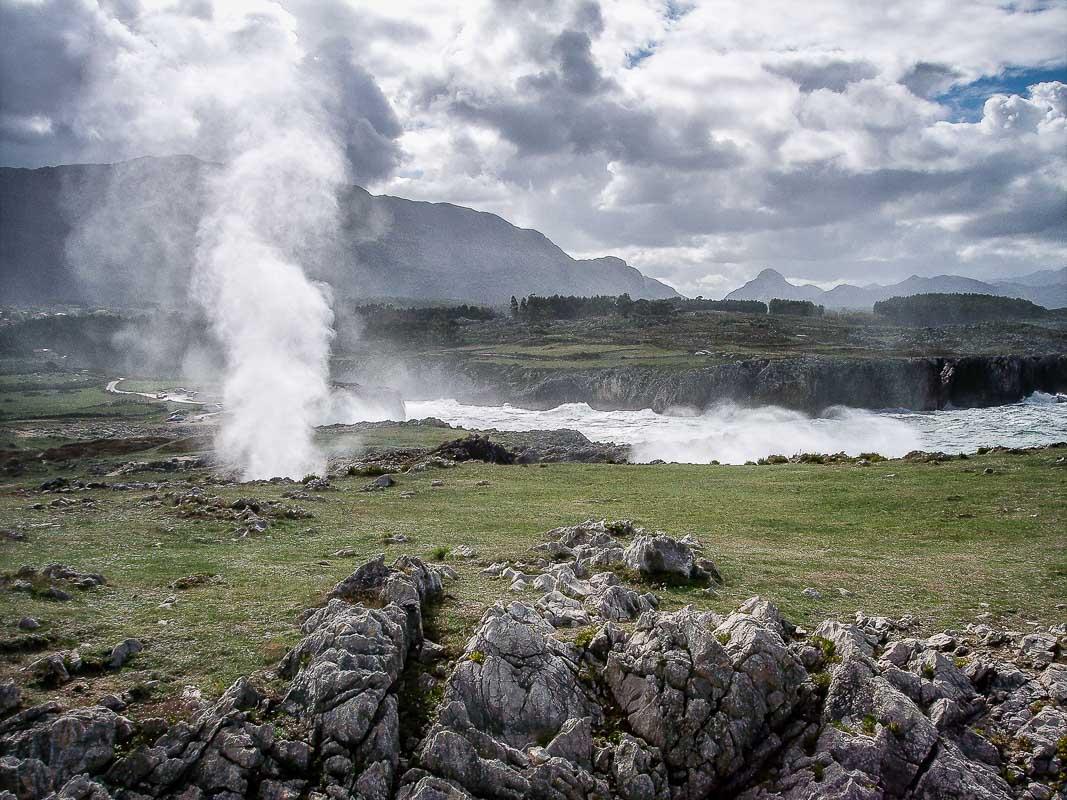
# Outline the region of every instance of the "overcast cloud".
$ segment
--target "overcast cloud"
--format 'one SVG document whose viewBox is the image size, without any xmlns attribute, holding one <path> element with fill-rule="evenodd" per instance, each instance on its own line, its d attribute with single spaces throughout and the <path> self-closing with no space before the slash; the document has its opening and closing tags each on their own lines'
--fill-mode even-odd
<svg viewBox="0 0 1067 800">
<path fill-rule="evenodd" d="M 1067 264 L 1067 2 L 922 0 L 874 4 L 848 0 L 679 2 L 627 0 L 396 0 L 363 2 L 280 0 L 315 69 L 330 70 L 343 91 L 336 100 L 354 178 L 374 191 L 472 206 L 540 230 L 575 256 L 616 255 L 687 293 L 719 296 L 767 266 L 812 281 L 890 282 L 913 274 L 958 273 L 982 278 Z M 166 59 L 207 59 L 213 16 L 263 4 L 249 0 L 160 2 L 65 0 L 0 0 L 0 164 L 27 166 L 185 151 L 211 158 L 214 124 L 211 109 L 181 101 L 188 88 L 166 82 Z M 128 91 L 158 95 L 157 117 L 129 119 L 100 85 L 131 78 L 130 62 L 152 64 L 153 86 L 129 85 Z"/>
</svg>

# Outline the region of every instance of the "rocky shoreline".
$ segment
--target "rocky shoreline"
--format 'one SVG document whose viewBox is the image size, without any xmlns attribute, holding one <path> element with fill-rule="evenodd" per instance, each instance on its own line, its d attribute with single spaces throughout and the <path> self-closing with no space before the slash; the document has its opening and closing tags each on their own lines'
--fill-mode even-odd
<svg viewBox="0 0 1067 800">
<path fill-rule="evenodd" d="M 672 407 L 704 408 L 725 401 L 746 405 L 776 405 L 815 414 L 835 405 L 869 409 L 899 408 L 917 411 L 994 406 L 1017 402 L 1036 391 L 1055 393 L 1067 391 L 1067 354 L 1052 354 L 1040 356 L 979 356 L 956 358 L 898 358 L 864 359 L 817 357 L 736 360 L 694 369 L 639 367 L 587 369 L 541 369 L 486 363 L 461 363 L 425 368 L 424 384 L 443 390 L 465 403 L 492 404 L 506 402 L 532 409 L 550 409 L 566 403 L 583 402 L 598 410 L 636 410 L 648 408 L 660 413 Z"/>
<path fill-rule="evenodd" d="M 137 698 L 113 695 L 94 707 L 66 709 L 53 702 L 21 710 L 17 686 L 0 686 L 0 797 L 138 800 L 142 798 L 456 800 L 483 798 L 602 798 L 694 800 L 707 797 L 778 798 L 1050 798 L 1062 795 L 1067 769 L 1067 626 L 1024 633 L 995 630 L 982 623 L 925 637 L 912 630 L 912 621 L 859 615 L 850 623 L 827 619 L 811 633 L 788 622 L 770 602 L 753 597 L 727 617 L 691 609 L 657 611 L 656 585 L 693 582 L 712 593 L 722 577 L 699 543 L 617 523 L 591 522 L 550 531 L 524 562 L 490 564 L 488 573 L 508 582 L 515 598 L 489 607 L 462 653 L 455 658 L 427 638 L 424 618 L 432 604 L 447 602 L 444 585 L 458 576 L 450 568 L 403 556 L 390 565 L 374 558 L 335 586 L 324 605 L 302 615 L 302 640 L 267 674 L 238 680 L 213 704 L 187 697 L 188 720 L 136 719 Z"/>
</svg>

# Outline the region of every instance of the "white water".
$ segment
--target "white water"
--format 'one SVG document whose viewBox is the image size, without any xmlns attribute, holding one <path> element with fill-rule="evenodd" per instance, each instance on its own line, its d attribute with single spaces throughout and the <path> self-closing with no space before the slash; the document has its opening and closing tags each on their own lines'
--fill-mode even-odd
<svg viewBox="0 0 1067 800">
<path fill-rule="evenodd" d="M 991 408 L 924 412 L 873 412 L 835 407 L 819 418 L 777 407 L 746 408 L 730 405 L 713 407 L 704 412 L 658 414 L 648 409 L 639 411 L 597 411 L 583 403 L 566 404 L 550 410 L 536 411 L 510 406 L 469 406 L 450 399 L 406 402 L 408 419 L 435 417 L 462 427 L 516 431 L 568 428 L 578 430 L 591 439 L 633 445 L 633 460 L 643 462 L 659 459 L 692 463 L 745 463 L 773 454 L 791 455 L 805 452 L 858 454 L 873 451 L 888 457 L 899 457 L 913 450 L 972 452 L 982 446 L 1028 447 L 1067 440 L 1067 403 L 1057 403 L 1053 397 L 1038 394 L 1019 404 Z"/>
</svg>

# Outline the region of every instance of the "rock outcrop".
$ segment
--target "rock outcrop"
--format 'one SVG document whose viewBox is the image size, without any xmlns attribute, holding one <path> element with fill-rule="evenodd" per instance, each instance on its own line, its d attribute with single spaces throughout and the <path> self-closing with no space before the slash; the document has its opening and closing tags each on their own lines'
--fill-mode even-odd
<svg viewBox="0 0 1067 800">
<path fill-rule="evenodd" d="M 536 592 L 541 594 L 535 605 L 549 623 L 557 627 L 571 627 L 587 624 L 594 619 L 619 622 L 629 621 L 659 605 L 657 599 L 651 592 L 640 593 L 623 584 L 620 573 L 654 583 L 689 583 L 706 587 L 723 582 L 713 561 L 701 556 L 702 545 L 690 537 L 678 540 L 659 532 L 652 534 L 626 520 L 612 522 L 589 520 L 578 525 L 551 530 L 546 535 L 547 541 L 532 548 L 539 558 L 515 563 L 499 562 L 484 569 L 483 573 L 510 581 L 510 590 L 517 593 Z"/>
<path fill-rule="evenodd" d="M 712 583 L 695 541 L 649 534 L 628 524 L 592 522 L 552 531 L 537 553 L 552 554 L 537 575 L 507 575 L 510 565 L 494 565 L 495 573 L 523 584 L 519 598 L 490 606 L 456 662 L 432 670 L 446 680 L 435 689 L 429 664 L 443 654 L 423 633 L 425 607 L 439 598 L 449 570 L 404 557 L 389 565 L 379 556 L 336 585 L 325 605 L 303 615 L 303 638 L 278 665 L 276 682 L 259 686 L 240 678 L 214 704 L 197 704 L 188 722 L 134 721 L 134 708 L 118 697 L 94 707 L 67 710 L 52 702 L 18 712 L 20 694 L 14 685 L 0 688 L 0 798 L 256 800 L 523 800 L 689 800 L 723 797 L 763 800 L 930 798 L 1046 800 L 1061 796 L 1067 772 L 1067 625 L 1020 634 L 979 625 L 920 638 L 909 621 L 857 615 L 855 622 L 825 621 L 811 634 L 789 623 L 772 604 L 756 596 L 727 616 L 687 608 L 657 612 L 654 598 L 619 616 L 591 598 L 631 588 L 587 570 L 600 563 Z M 406 727 L 404 686 L 415 685 L 437 698 L 429 725 Z"/>
<path fill-rule="evenodd" d="M 315 790 L 329 797 L 392 798 L 397 778 L 400 743 L 398 684 L 410 659 L 433 647 L 422 636 L 422 615 L 425 604 L 437 600 L 442 590 L 441 572 L 413 558 L 401 558 L 388 567 L 380 556 L 337 585 L 327 605 L 309 612 L 301 625 L 304 637 L 282 660 L 277 675 L 289 682 L 282 693 L 272 696 L 240 678 L 213 705 L 198 708 L 190 721 L 159 729 L 158 720 L 136 723 L 103 706 L 66 711 L 54 703 L 37 706 L 0 722 L 0 796 L 27 800 L 54 796 L 66 798 L 148 797 L 227 798 L 255 797 L 274 800 L 302 797 Z"/>
</svg>

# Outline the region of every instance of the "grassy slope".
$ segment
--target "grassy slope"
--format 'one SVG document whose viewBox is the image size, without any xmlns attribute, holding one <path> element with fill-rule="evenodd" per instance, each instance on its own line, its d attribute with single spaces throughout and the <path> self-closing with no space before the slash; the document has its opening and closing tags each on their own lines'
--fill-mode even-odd
<svg viewBox="0 0 1067 800">
<path fill-rule="evenodd" d="M 56 371 L 48 369 L 32 372 L 23 370 L 0 372 L 0 422 L 73 416 L 84 417 L 138 418 L 160 420 L 168 413 L 167 406 L 135 395 L 122 395 L 105 392 L 107 379 L 103 374 L 86 371 Z M 0 359 L 0 370 L 11 367 L 11 360 Z"/>
<path fill-rule="evenodd" d="M 0 486 L 0 526 L 18 526 L 31 534 L 30 543 L 0 543 L 2 569 L 59 561 L 107 576 L 111 584 L 62 604 L 4 592 L 0 599 L 5 637 L 16 634 L 11 624 L 23 615 L 38 616 L 58 639 L 54 646 L 109 645 L 126 636 L 140 636 L 150 647 L 129 670 L 91 681 L 90 694 L 157 673 L 169 694 L 190 683 L 215 693 L 237 676 L 272 662 L 298 637 L 294 618 L 366 557 L 383 550 L 390 557 L 406 552 L 427 557 L 434 546 L 467 543 L 477 548 L 480 562 L 521 558 L 547 529 L 591 517 L 625 518 L 678 535 L 695 533 L 721 568 L 728 585 L 715 599 L 695 589 L 661 590 L 667 608 L 689 603 L 725 612 L 753 593 L 771 598 L 799 622 L 852 613 L 915 614 L 930 627 L 957 626 L 976 617 L 985 602 L 1010 625 L 1061 620 L 1055 604 L 1067 597 L 1067 472 L 1054 462 L 1062 450 L 1022 456 L 992 455 L 938 465 L 886 462 L 869 467 L 800 465 L 763 467 L 554 465 L 548 468 L 477 465 L 401 477 L 401 486 L 379 493 L 359 492 L 366 478 L 343 478 L 322 502 L 305 503 L 316 519 L 274 523 L 266 536 L 234 542 L 229 523 L 181 519 L 171 508 L 143 503 L 146 492 L 92 491 L 100 511 L 28 510 L 31 503 L 52 498 L 21 491 L 40 477 Z M 507 594 L 505 584 L 482 577 L 478 564 L 457 564 L 461 577 L 435 623 L 447 644 L 459 645 L 488 603 Z M 219 488 L 224 497 L 280 498 L 285 486 L 261 484 Z M 195 573 L 220 574 L 221 583 L 180 592 L 166 587 L 174 579 Z M 29 657 L 0 662 L 0 675 L 14 673 Z M 406 545 L 384 546 L 382 538 L 396 532 L 411 537 Z M 823 601 L 808 600 L 799 593 L 808 585 L 826 592 Z M 329 555 L 343 546 L 357 549 L 358 557 L 336 558 Z M 179 597 L 173 609 L 158 607 L 169 596 Z M 833 588 L 847 587 L 856 596 L 838 597 Z M 429 487 L 435 477 L 445 480 L 444 488 Z"/>
</svg>

